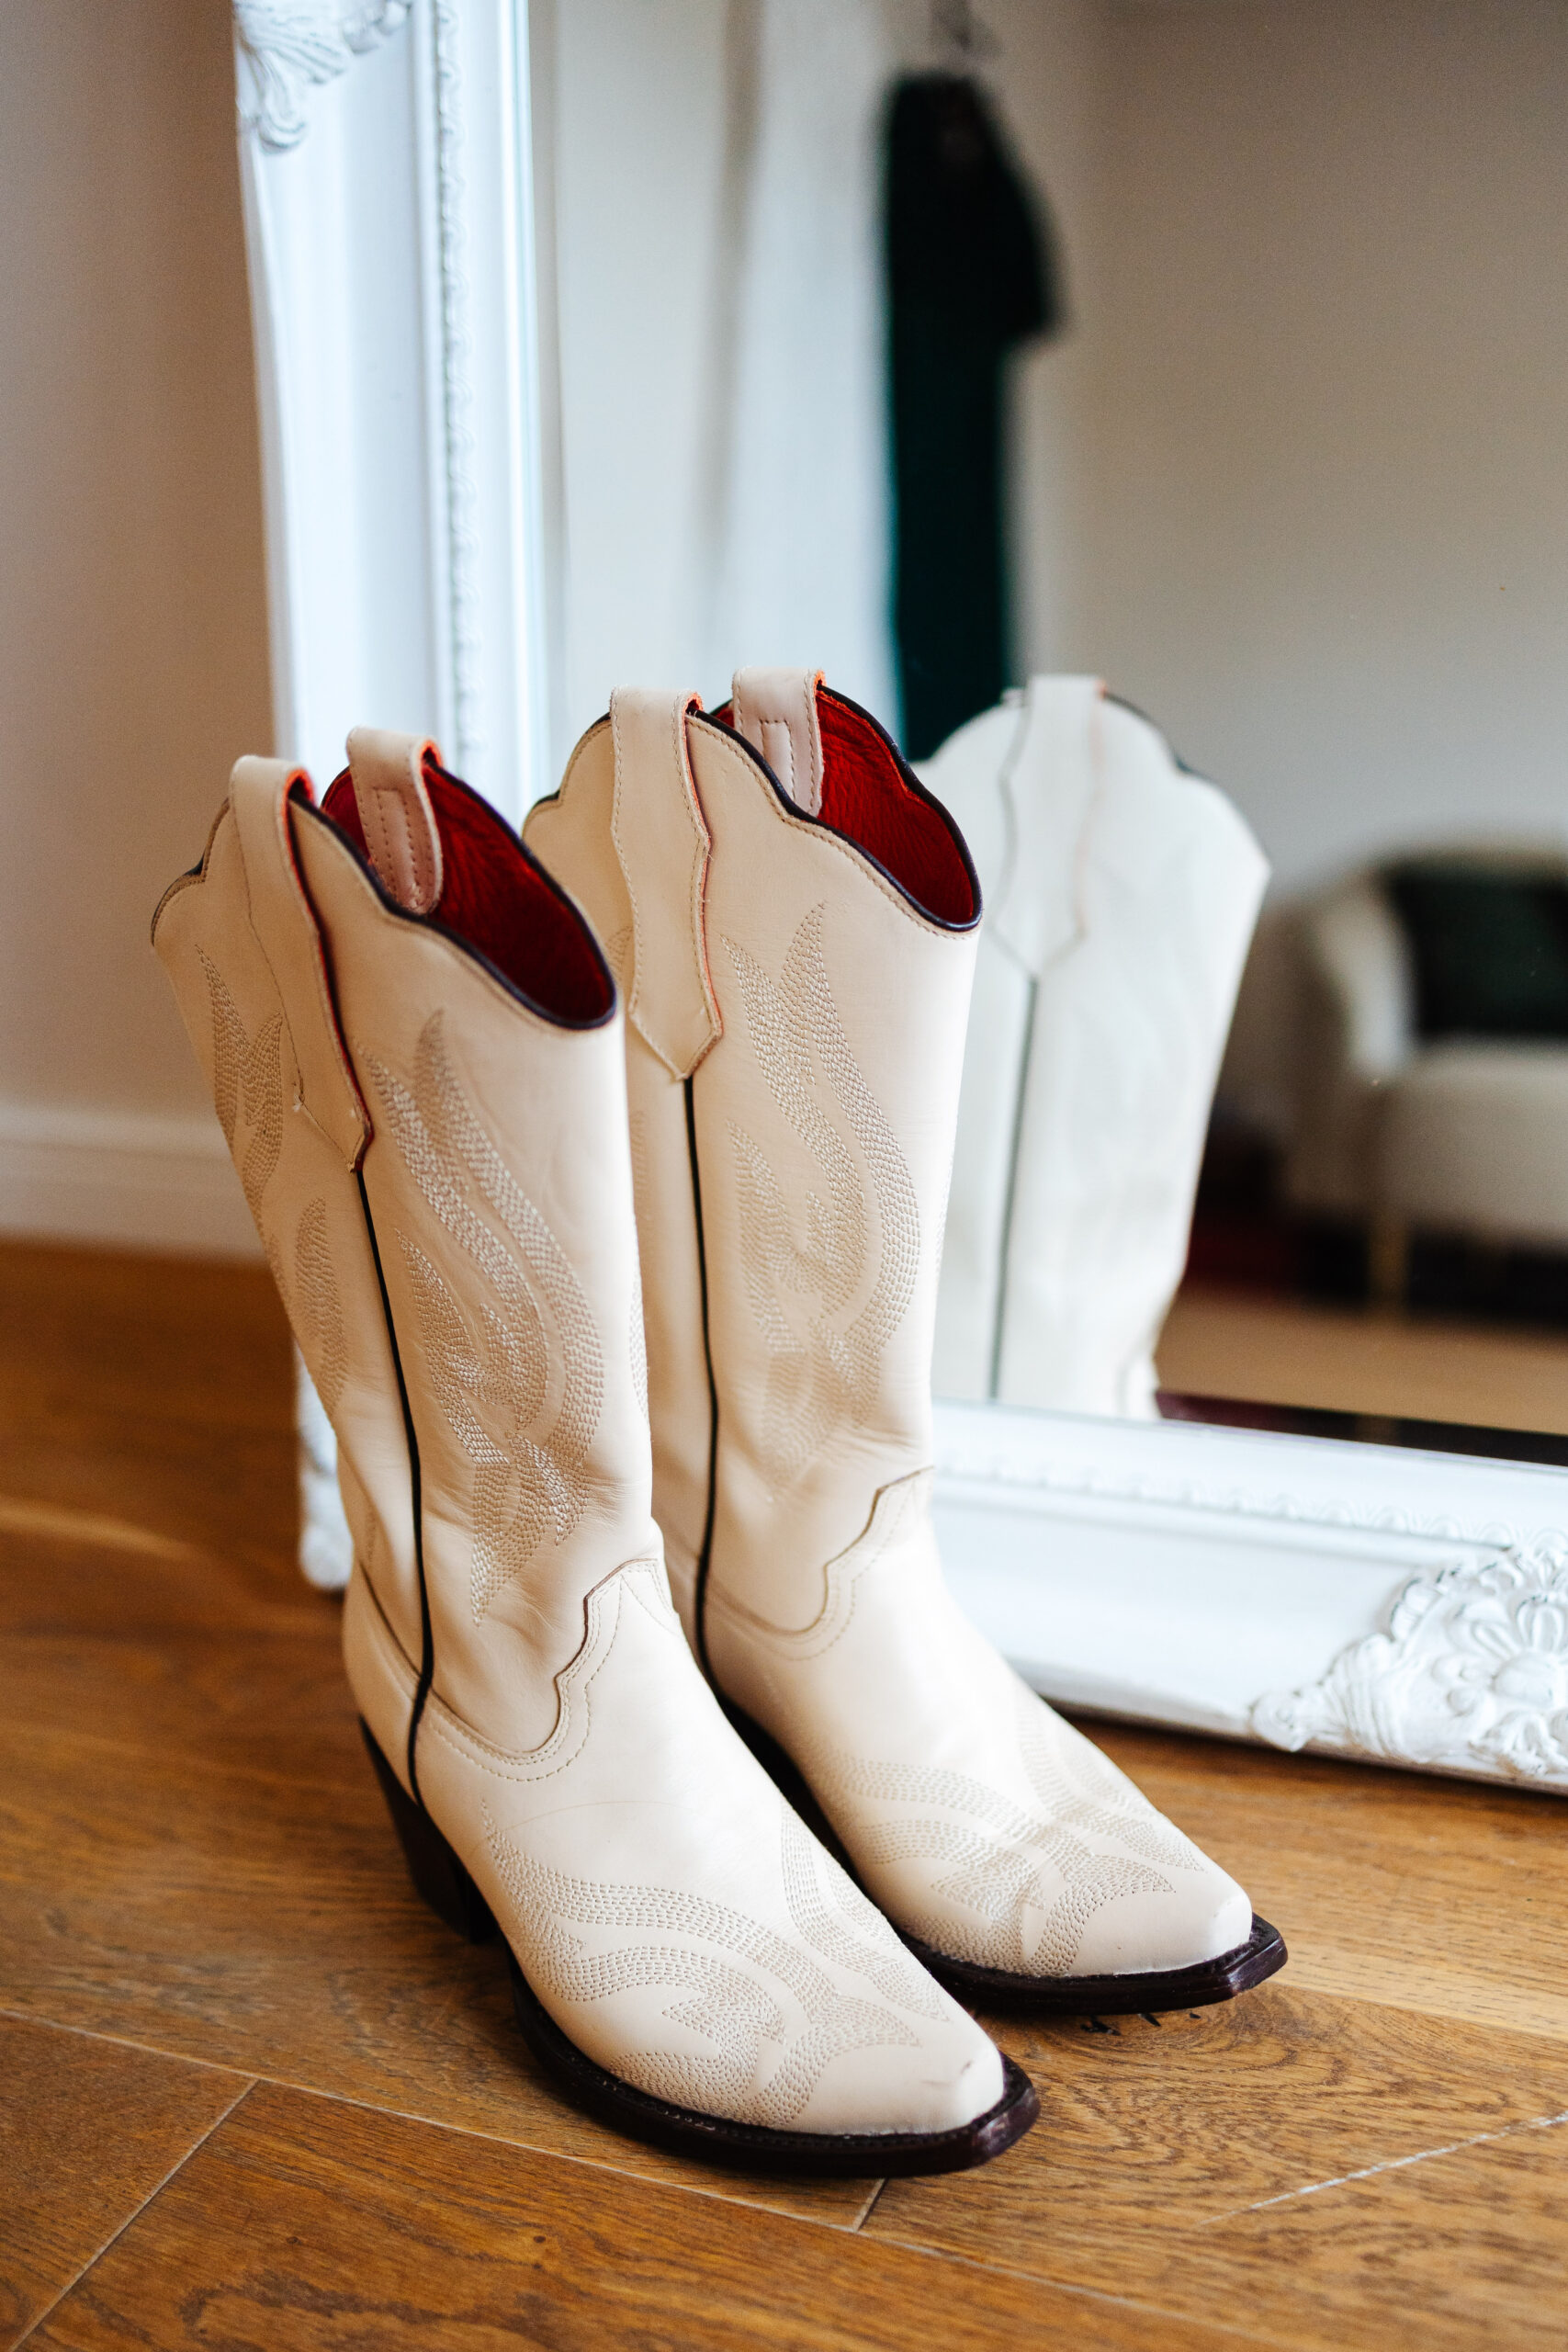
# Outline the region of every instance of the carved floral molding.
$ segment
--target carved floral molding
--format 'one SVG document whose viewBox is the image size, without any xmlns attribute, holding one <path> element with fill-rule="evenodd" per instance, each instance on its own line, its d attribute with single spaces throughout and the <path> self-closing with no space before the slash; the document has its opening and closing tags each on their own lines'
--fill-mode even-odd
<svg viewBox="0 0 1568 2352">
<path fill-rule="evenodd" d="M 1568 1479 L 1540 1465 L 1170 1423 L 1114 1423 L 942 1402 L 935 1413 L 937 1489 L 949 1569 L 999 1644 L 1050 1696 L 1143 1720 L 1177 1722 L 1302 1750 L 1501 1781 L 1548 1795 L 1568 1793 Z M 1152 1604 L 1164 1629 L 1157 1657 L 1128 1634 Z"/>
<path fill-rule="evenodd" d="M 1260 1738 L 1292 1750 L 1312 1747 L 1440 1770 L 1497 1773 L 1568 1792 L 1568 1538 L 1545 1537 L 1528 1554 L 1506 1553 L 1417 1575 L 1405 1585 L 1393 1606 L 1387 1629 L 1345 1648 L 1319 1680 L 1297 1691 L 1268 1693 L 1253 1709 L 1252 1724 Z"/>
<path fill-rule="evenodd" d="M 263 146 L 273 152 L 285 152 L 299 144 L 307 132 L 306 91 L 336 79 L 353 62 L 401 28 L 409 14 L 412 0 L 233 0 L 237 45 L 250 70 L 251 99 L 241 110 L 241 128 L 254 132 Z"/>
</svg>

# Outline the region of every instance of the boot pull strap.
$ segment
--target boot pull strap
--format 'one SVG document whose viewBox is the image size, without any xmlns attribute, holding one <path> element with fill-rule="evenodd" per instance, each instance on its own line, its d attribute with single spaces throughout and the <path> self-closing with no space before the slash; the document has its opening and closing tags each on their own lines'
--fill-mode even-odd
<svg viewBox="0 0 1568 2352">
<path fill-rule="evenodd" d="M 299 1072 L 299 1102 L 353 1170 L 357 1168 L 373 1132 L 338 1027 L 320 930 L 296 860 L 288 806 L 289 789 L 298 779 L 310 790 L 309 778 L 284 762 L 248 756 L 237 762 L 231 778 L 230 803 L 237 826 L 253 930 L 270 967 L 280 997 Z"/>
<path fill-rule="evenodd" d="M 733 708 L 736 729 L 767 763 L 795 806 L 814 817 L 820 813 L 824 769 L 816 693 L 823 673 L 755 667 L 738 670 L 733 678 Z"/>
<path fill-rule="evenodd" d="M 617 688 L 609 705 L 615 762 L 612 835 L 632 908 L 633 974 L 627 1005 L 628 1018 L 676 1078 L 687 1078 L 723 1030 L 705 952 L 705 895 L 711 840 L 694 780 L 686 741 L 686 716 L 702 706 L 699 695 Z"/>
<path fill-rule="evenodd" d="M 426 916 L 440 900 L 444 880 L 442 843 L 423 772 L 427 752 L 440 762 L 435 744 L 417 736 L 360 726 L 348 733 L 347 750 L 354 793 L 371 862 L 383 887 L 407 912 Z"/>
</svg>

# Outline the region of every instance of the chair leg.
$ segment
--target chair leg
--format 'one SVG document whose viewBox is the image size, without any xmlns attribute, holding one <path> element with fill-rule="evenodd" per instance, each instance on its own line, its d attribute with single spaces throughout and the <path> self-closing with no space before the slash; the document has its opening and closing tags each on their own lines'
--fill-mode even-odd
<svg viewBox="0 0 1568 2352">
<path fill-rule="evenodd" d="M 1404 1219 L 1393 1212 L 1376 1211 L 1371 1222 L 1368 1238 L 1368 1273 L 1370 1296 L 1374 1306 L 1386 1314 L 1402 1315 L 1407 1305 L 1410 1245 L 1409 1227 Z"/>
</svg>

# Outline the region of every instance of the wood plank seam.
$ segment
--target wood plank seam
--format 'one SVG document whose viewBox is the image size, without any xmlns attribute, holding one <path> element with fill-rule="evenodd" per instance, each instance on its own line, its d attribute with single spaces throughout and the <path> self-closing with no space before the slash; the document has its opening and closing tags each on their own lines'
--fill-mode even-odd
<svg viewBox="0 0 1568 2352">
<path fill-rule="evenodd" d="M 886 2180 L 878 2180 L 849 2227 L 852 2230 L 864 2230 L 867 2222 L 877 2209 L 877 2200 L 886 2186 Z"/>
<path fill-rule="evenodd" d="M 264 2086 L 468 2138 L 549 2161 L 573 2164 L 642 2186 L 666 2188 L 726 2204 L 750 2204 L 753 2200 L 736 2190 L 716 2190 L 700 2183 L 650 2177 L 631 2167 L 524 2140 L 516 2140 L 422 2112 L 329 2089 L 288 2075 L 241 2069 L 154 2042 L 56 2019 L 47 2013 L 0 2007 L 0 2020 L 10 2019 L 24 2025 L 39 2025 L 141 2052 L 145 2055 L 209 2071 L 244 2075 L 244 2090 Z M 881 2180 L 852 2222 L 814 2222 L 814 2225 L 847 2234 L 859 2230 L 887 2182 Z"/>
<path fill-rule="evenodd" d="M 1528 2132 L 1551 2130 L 1568 2123 L 1568 2109 L 1558 2114 L 1523 2120 L 1501 2129 L 1473 2134 L 1454 2143 L 1384 2161 L 1270 2197 L 1221 2214 L 1205 2217 L 1198 2226 L 1210 2227 L 1250 2212 L 1262 2211 L 1327 2190 L 1446 2156 L 1483 2144 L 1506 2140 Z"/>
<path fill-rule="evenodd" d="M 19 2010 L 0 2004 L 0 2022 L 12 2021 L 24 2026 L 41 2026 L 85 2040 L 123 2048 L 171 2064 L 243 2077 L 243 2088 L 218 2120 L 221 2123 L 248 2091 L 262 2086 L 478 2141 L 485 2144 L 552 2162 L 573 2164 L 636 2187 L 670 2189 L 706 2199 L 726 2206 L 757 2204 L 740 2187 L 720 2190 L 697 2182 L 651 2176 L 632 2167 L 525 2140 L 513 2139 L 418 2111 L 333 2090 L 288 2075 L 241 2068 L 133 2037 L 57 2019 L 41 2011 Z M 843 2235 L 856 2233 L 868 2217 L 887 2182 L 881 2178 L 852 2220 L 841 2222 L 798 2214 L 783 2217 L 804 2220 Z M 763 2203 L 757 2210 L 773 2214 L 779 2209 Z"/>
<path fill-rule="evenodd" d="M 310 2098 L 483 2143 L 488 2145 L 525 2154 L 547 2162 L 574 2165 L 641 2188 L 671 2190 L 708 2199 L 724 2206 L 751 2206 L 757 2201 L 735 2189 L 716 2189 L 696 2182 L 651 2175 L 598 2158 L 527 2141 L 508 2139 L 468 2125 L 265 2073 L 254 2075 L 253 2082 Z M 778 2219 L 793 2221 L 841 2234 L 854 2234 L 886 2183 L 882 2180 L 854 2220 L 842 2222 L 785 2211 L 767 2205 L 757 2208 Z"/>
<path fill-rule="evenodd" d="M 870 2218 L 887 2183 L 885 2178 L 875 2182 L 851 2226 L 852 2231 L 860 2232 Z"/>
<path fill-rule="evenodd" d="M 243 2082 L 241 2096 L 258 2082 L 269 2079 L 252 2069 L 234 2065 L 149 2042 L 124 2034 L 111 2033 L 70 2020 L 60 2019 L 39 2011 L 18 2009 L 0 2004 L 0 2022 L 10 2021 L 23 2026 L 42 2027 L 89 2041 L 126 2048 L 175 2064 L 233 2076 Z"/>
<path fill-rule="evenodd" d="M 246 2078 L 231 2100 L 183 2154 L 153 2186 L 39 2313 L 13 2350 L 21 2352 L 68 2294 L 73 2291 L 201 2149 L 231 2116 L 255 2086 L 255 2078 Z M 89 2035 L 85 2038 L 107 2041 L 112 2037 Z M 82 2029 L 65 2028 L 60 2030 L 81 2032 Z M 209 2071 L 234 2071 L 210 2066 Z M 184 2062 L 201 2065 L 203 2061 Z"/>
<path fill-rule="evenodd" d="M 907 2252 L 987 2274 L 994 2274 L 1081 2298 L 1084 2301 L 1100 2304 L 1180 2327 L 1194 2325 L 1194 2315 L 1134 2297 L 1116 2294 L 1041 2270 L 1031 2270 L 1003 2262 L 983 2262 L 969 2254 L 880 2231 L 873 2243 L 895 2245 Z M 1268 2347 L 1268 2352 L 1301 2352 L 1296 2341 L 1251 2327 L 1243 2327 L 1205 2313 L 1201 2324 L 1213 2333 L 1232 2338 L 1237 2345 Z"/>
</svg>

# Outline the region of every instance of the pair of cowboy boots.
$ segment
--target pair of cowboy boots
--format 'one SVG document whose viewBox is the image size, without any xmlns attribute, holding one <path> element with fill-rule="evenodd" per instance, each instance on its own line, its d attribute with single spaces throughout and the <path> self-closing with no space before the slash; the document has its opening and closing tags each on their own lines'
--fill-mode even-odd
<svg viewBox="0 0 1568 2352">
<path fill-rule="evenodd" d="M 621 692 L 518 838 L 418 740 L 358 730 L 324 803 L 283 763 L 241 760 L 200 866 L 164 894 L 153 927 L 300 1348 L 334 1430 L 356 1564 L 344 1605 L 344 1656 L 372 1757 L 420 1891 L 464 1932 L 505 1934 L 519 2021 L 538 2061 L 580 2104 L 632 2134 L 736 2165 L 840 2174 L 934 2172 L 982 2163 L 1030 2127 L 1036 2098 L 953 1992 L 1058 2012 L 1145 2009 L 1225 1997 L 1277 1968 L 1284 1951 L 1235 1887 L 1010 1671 L 946 1597 L 930 1523 L 930 1361 L 940 1243 L 979 900 L 963 839 L 868 717 L 803 673 L 750 672 L 713 718 L 691 697 Z"/>
</svg>

